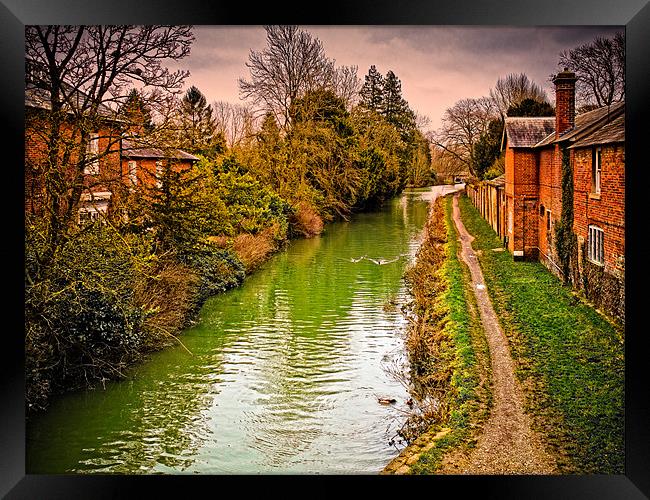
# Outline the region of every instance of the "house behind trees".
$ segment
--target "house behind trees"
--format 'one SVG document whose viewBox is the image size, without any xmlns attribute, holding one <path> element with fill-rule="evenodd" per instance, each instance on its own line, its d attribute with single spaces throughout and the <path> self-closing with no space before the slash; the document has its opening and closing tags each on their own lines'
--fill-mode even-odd
<svg viewBox="0 0 650 500">
<path fill-rule="evenodd" d="M 77 219 L 80 223 L 104 217 L 122 216 L 121 203 L 129 192 L 146 188 L 159 188 L 164 167 L 168 165 L 177 171 L 191 167 L 199 158 L 184 151 L 151 144 L 139 137 L 126 121 L 116 117 L 114 111 L 102 105 L 99 110 L 99 120 L 93 124 L 86 153 L 87 157 L 78 205 L 71 208 L 77 212 Z M 49 155 L 53 149 L 48 143 L 47 127 L 51 123 L 47 115 L 51 110 L 47 91 L 27 81 L 25 92 L 25 212 L 37 216 L 42 216 L 46 207 L 44 203 L 46 177 L 48 173 Z M 77 146 L 79 129 L 74 122 L 77 118 L 71 112 L 66 114 L 61 125 L 63 139 L 59 152 L 62 164 L 71 166 L 64 174 L 60 189 L 75 189 L 75 174 L 73 166 L 81 152 Z M 68 206 L 59 208 L 67 211 Z"/>
</svg>

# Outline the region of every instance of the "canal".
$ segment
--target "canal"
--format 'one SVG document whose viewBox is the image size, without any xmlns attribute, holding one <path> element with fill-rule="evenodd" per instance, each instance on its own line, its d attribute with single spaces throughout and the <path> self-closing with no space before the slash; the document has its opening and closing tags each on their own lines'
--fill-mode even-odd
<svg viewBox="0 0 650 500">
<path fill-rule="evenodd" d="M 242 286 L 206 301 L 197 324 L 180 336 L 187 350 L 178 345 L 159 352 L 129 371 L 125 380 L 59 397 L 45 413 L 30 420 L 27 426 L 27 473 L 54 473 L 289 474 L 333 474 L 378 473 L 406 444 L 391 441 L 406 418 L 408 392 L 401 374 L 407 367 L 404 349 L 405 319 L 399 307 L 409 300 L 402 276 L 407 264 L 413 260 L 428 211 L 427 190 L 410 190 L 385 205 L 381 211 L 355 215 L 350 222 L 331 223 L 320 237 L 293 242 L 247 279 Z M 391 406 L 378 403 L 382 396 L 397 400 Z"/>
</svg>

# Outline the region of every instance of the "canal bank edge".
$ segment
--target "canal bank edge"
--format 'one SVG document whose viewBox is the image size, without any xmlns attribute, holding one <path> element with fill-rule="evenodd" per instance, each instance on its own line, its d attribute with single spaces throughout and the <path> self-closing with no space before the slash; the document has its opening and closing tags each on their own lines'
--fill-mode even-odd
<svg viewBox="0 0 650 500">
<path fill-rule="evenodd" d="M 446 455 L 453 450 L 473 448 L 492 407 L 491 378 L 492 374 L 487 343 L 481 329 L 477 306 L 471 286 L 469 270 L 458 258 L 459 246 L 458 234 L 452 219 L 452 196 L 448 194 L 432 202 L 429 219 L 415 265 L 421 268 L 417 271 L 430 277 L 429 285 L 424 280 L 418 285 L 426 290 L 417 290 L 418 284 L 414 286 L 415 308 L 419 311 L 417 322 L 428 332 L 426 342 L 434 342 L 441 351 L 435 363 L 432 352 L 429 360 L 419 360 L 430 367 L 428 371 L 419 375 L 420 380 L 431 375 L 431 371 L 445 372 L 444 399 L 447 409 L 442 419 L 432 424 L 429 429 L 414 440 L 382 470 L 379 474 L 434 474 L 441 466 Z M 432 276 L 437 278 L 433 287 Z"/>
</svg>

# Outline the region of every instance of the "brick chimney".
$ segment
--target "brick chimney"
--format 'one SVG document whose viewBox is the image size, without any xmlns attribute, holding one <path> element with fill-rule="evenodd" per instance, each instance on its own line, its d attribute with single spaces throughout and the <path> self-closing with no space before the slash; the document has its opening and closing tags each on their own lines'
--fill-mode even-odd
<svg viewBox="0 0 650 500">
<path fill-rule="evenodd" d="M 553 82 L 556 88 L 556 110 L 555 133 L 556 139 L 565 132 L 573 128 L 575 123 L 575 86 L 576 78 L 575 73 L 568 71 L 568 68 L 564 68 L 564 71 L 559 73 L 554 77 Z"/>
</svg>

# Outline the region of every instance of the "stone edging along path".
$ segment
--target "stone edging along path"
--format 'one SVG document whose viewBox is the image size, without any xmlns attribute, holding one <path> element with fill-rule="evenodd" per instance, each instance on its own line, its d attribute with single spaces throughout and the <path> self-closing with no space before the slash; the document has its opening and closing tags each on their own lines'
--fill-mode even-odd
<svg viewBox="0 0 650 500">
<path fill-rule="evenodd" d="M 461 450 L 452 451 L 444 458 L 438 474 L 553 474 L 556 468 L 553 458 L 545 451 L 539 435 L 531 429 L 530 419 L 523 409 L 523 395 L 516 378 L 507 340 L 500 326 L 488 295 L 478 260 L 471 246 L 473 238 L 467 231 L 461 219 L 457 193 L 453 199 L 453 219 L 459 233 L 461 244 L 461 259 L 469 266 L 474 291 L 478 305 L 482 324 L 489 347 L 492 366 L 493 388 L 493 406 L 490 417 L 485 423 L 475 448 L 468 455 Z M 415 462 L 420 453 L 430 447 L 421 442 L 411 454 L 406 450 L 386 468 L 393 473 L 408 473 L 409 465 Z"/>
</svg>

